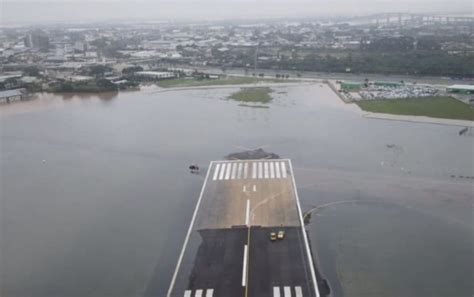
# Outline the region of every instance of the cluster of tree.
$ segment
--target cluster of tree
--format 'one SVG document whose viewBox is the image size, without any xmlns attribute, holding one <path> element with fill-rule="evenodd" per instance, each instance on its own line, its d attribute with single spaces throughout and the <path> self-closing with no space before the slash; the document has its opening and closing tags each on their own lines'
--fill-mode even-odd
<svg viewBox="0 0 474 297">
<path fill-rule="evenodd" d="M 125 75 L 130 75 L 136 72 L 139 72 L 144 70 L 143 67 L 139 66 L 129 66 L 131 67 L 127 67 L 122 70 L 122 74 Z"/>
<path fill-rule="evenodd" d="M 361 43 L 361 50 L 365 50 L 373 52 L 403 52 L 415 50 L 437 51 L 441 49 L 441 41 L 437 37 L 431 36 L 424 36 L 416 38 L 409 36 L 403 36 L 399 37 L 385 37 L 373 40 L 369 44 L 369 42 L 363 40 Z"/>
<path fill-rule="evenodd" d="M 408 52 L 380 53 L 359 52 L 347 54 L 346 56 L 338 57 L 327 55 L 323 55 L 311 54 L 300 60 L 289 60 L 260 62 L 258 67 L 267 68 L 289 69 L 301 71 L 342 72 L 365 73 L 399 74 L 418 75 L 448 76 L 465 77 L 474 77 L 474 60 L 473 56 L 452 55 L 438 51 L 410 51 Z"/>
<path fill-rule="evenodd" d="M 26 76 L 36 76 L 34 77 L 40 76 L 40 69 L 36 66 L 28 66 L 23 70 L 23 74 Z"/>
<path fill-rule="evenodd" d="M 53 89 L 54 92 L 98 92 L 117 91 L 119 87 L 108 80 L 104 79 L 98 79 L 98 80 L 83 82 L 71 82 L 65 81 L 61 82 L 55 87 Z"/>
<path fill-rule="evenodd" d="M 373 40 L 370 43 L 364 42 L 361 43 L 361 49 L 370 51 L 375 52 L 393 52 L 406 51 L 413 50 L 415 45 L 415 38 L 407 36 L 403 36 L 401 37 L 385 37 Z"/>
</svg>

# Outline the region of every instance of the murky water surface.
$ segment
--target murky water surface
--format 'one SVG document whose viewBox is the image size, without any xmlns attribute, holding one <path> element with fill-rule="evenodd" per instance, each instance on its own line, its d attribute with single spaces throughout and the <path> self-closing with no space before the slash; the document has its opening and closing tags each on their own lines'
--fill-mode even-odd
<svg viewBox="0 0 474 297">
<path fill-rule="evenodd" d="M 187 167 L 191 162 L 203 166 L 232 152 L 259 147 L 293 160 L 303 210 L 313 209 L 309 232 L 321 273 L 326 276 L 335 296 L 435 296 L 468 297 L 472 295 L 473 255 L 472 198 L 473 166 L 473 137 L 458 137 L 458 127 L 364 119 L 352 106 L 344 106 L 328 88 L 316 84 L 312 86 L 291 86 L 274 88 L 274 101 L 265 108 L 253 108 L 225 99 L 235 88 L 157 93 L 152 90 L 95 96 L 59 96 L 43 94 L 37 100 L 0 106 L 1 156 L 1 266 L 3 289 L 2 296 L 163 296 L 167 289 L 204 177 L 189 174 Z"/>
</svg>

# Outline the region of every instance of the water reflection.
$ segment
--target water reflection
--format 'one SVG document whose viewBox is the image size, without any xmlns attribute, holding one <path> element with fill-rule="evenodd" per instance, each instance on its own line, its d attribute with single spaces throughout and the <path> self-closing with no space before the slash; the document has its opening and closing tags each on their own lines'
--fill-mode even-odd
<svg viewBox="0 0 474 297">
<path fill-rule="evenodd" d="M 189 174 L 187 167 L 190 163 L 205 165 L 238 149 L 263 147 L 293 161 L 304 210 L 333 201 L 357 199 L 375 201 L 380 203 L 344 204 L 317 212 L 309 229 L 323 271 L 332 285 L 340 281 L 341 292 L 349 296 L 403 296 L 467 296 L 471 293 L 466 278 L 472 275 L 472 180 L 454 179 L 450 175 L 473 176 L 472 137 L 458 137 L 458 128 L 452 127 L 365 119 L 344 104 L 327 88 L 316 85 L 300 87 L 289 86 L 275 92 L 276 99 L 265 109 L 242 107 L 236 102 L 224 100 L 234 89 L 172 91 L 157 93 L 150 90 L 93 96 L 39 94 L 38 99 L 0 107 L 2 188 L 1 193 L 3 232 L 1 236 L 3 296 L 142 296 L 144 287 L 165 294 L 204 178 Z M 388 149 L 387 144 L 395 144 L 404 150 Z M 150 284 L 152 274 L 160 276 Z"/>
</svg>

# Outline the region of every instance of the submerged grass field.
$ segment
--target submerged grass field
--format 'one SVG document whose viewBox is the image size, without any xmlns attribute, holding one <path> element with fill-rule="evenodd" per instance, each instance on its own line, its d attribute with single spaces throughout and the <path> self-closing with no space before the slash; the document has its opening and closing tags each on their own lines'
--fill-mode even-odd
<svg viewBox="0 0 474 297">
<path fill-rule="evenodd" d="M 427 116 L 428 117 L 452 119 L 467 120 L 474 121 L 474 109 L 467 104 L 464 103 L 451 97 L 443 96 L 445 97 L 427 97 L 419 98 L 399 99 L 369 100 L 359 101 L 355 103 L 363 110 L 376 113 L 382 113 L 402 115 Z"/>
<path fill-rule="evenodd" d="M 271 88 L 267 87 L 253 87 L 249 88 L 243 88 L 229 96 L 229 99 L 231 99 L 242 102 L 263 103 L 267 103 L 271 101 L 272 99 L 271 92 L 272 92 Z"/>
<path fill-rule="evenodd" d="M 280 79 L 265 78 L 255 77 L 234 77 L 230 76 L 216 79 L 207 79 L 181 78 L 162 80 L 157 82 L 157 85 L 164 88 L 181 87 L 205 86 L 226 85 L 251 84 L 260 82 L 273 83 L 284 83 L 295 82 L 295 81 Z"/>
</svg>

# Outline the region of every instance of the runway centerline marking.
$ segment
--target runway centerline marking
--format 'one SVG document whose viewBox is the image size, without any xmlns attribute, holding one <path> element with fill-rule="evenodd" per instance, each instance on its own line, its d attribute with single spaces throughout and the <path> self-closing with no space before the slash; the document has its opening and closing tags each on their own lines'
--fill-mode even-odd
<svg viewBox="0 0 474 297">
<path fill-rule="evenodd" d="M 247 199 L 246 209 L 245 224 L 247 226 L 249 226 L 250 209 L 250 201 L 251 200 Z"/>
<path fill-rule="evenodd" d="M 244 287 L 246 286 L 246 282 L 247 278 L 246 279 L 247 273 L 247 263 L 248 249 L 248 245 L 245 245 L 244 248 L 243 266 L 242 277 L 242 286 Z"/>
</svg>

